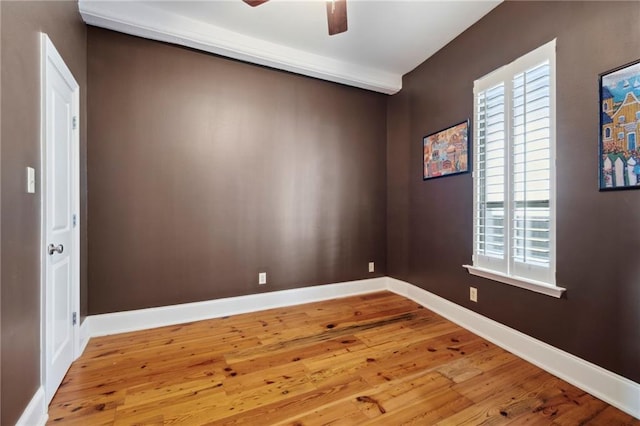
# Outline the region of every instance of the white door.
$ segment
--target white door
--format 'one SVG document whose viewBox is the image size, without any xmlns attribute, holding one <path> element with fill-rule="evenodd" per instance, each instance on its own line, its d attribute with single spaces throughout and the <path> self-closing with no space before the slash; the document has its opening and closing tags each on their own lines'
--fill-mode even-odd
<svg viewBox="0 0 640 426">
<path fill-rule="evenodd" d="M 42 34 L 43 63 L 42 76 L 43 101 L 42 122 L 43 141 L 42 164 L 43 259 L 44 355 L 43 377 L 47 402 L 50 402 L 76 355 L 78 334 L 77 316 L 79 300 L 79 232 L 77 211 L 79 204 L 78 173 L 78 119 L 79 87 L 66 65 L 47 36 Z"/>
</svg>

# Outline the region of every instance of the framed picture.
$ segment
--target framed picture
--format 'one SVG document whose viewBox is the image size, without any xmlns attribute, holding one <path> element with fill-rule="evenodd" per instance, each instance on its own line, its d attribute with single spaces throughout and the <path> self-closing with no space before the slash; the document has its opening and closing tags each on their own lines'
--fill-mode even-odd
<svg viewBox="0 0 640 426">
<path fill-rule="evenodd" d="M 600 190 L 640 189 L 640 144 L 638 139 L 640 135 L 640 60 L 633 63 L 625 65 L 600 75 L 599 93 L 600 123 L 599 152 L 600 156 L 599 171 Z"/>
<path fill-rule="evenodd" d="M 467 120 L 445 129 L 429 135 L 423 138 L 423 180 L 440 177 L 469 172 L 469 120 Z"/>
</svg>

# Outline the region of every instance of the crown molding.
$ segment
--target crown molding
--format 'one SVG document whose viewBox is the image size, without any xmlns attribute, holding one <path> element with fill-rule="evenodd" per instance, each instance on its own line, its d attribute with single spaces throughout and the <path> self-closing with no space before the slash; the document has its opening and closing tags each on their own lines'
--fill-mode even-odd
<svg viewBox="0 0 640 426">
<path fill-rule="evenodd" d="M 292 48 L 241 34 L 213 25 L 167 12 L 146 4 L 134 2 L 79 0 L 79 11 L 86 24 L 145 38 L 184 46 L 247 62 L 386 94 L 396 94 L 402 87 L 402 75 L 350 63 Z"/>
</svg>

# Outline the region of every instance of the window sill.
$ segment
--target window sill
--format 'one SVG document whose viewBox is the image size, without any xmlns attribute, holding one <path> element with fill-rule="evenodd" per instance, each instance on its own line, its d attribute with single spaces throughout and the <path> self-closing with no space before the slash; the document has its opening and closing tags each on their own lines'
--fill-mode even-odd
<svg viewBox="0 0 640 426">
<path fill-rule="evenodd" d="M 494 271 L 469 265 L 463 265 L 463 267 L 467 269 L 470 274 L 478 276 L 525 289 L 557 298 L 561 298 L 566 289 L 561 287 L 554 286 L 537 281 L 521 278 L 508 276 Z"/>
</svg>

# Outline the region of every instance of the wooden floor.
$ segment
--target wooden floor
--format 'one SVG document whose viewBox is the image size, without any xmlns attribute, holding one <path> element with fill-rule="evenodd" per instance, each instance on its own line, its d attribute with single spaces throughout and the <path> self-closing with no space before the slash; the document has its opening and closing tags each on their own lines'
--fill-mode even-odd
<svg viewBox="0 0 640 426">
<path fill-rule="evenodd" d="M 49 424 L 108 425 L 160 424 L 331 425 L 377 424 L 382 425 L 477 425 L 481 424 L 590 425 L 640 424 L 637 420 L 463 329 L 409 300 L 388 292 L 366 295 L 92 339 L 82 357 L 74 363 L 49 407 Z"/>
</svg>

